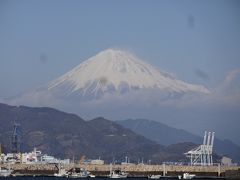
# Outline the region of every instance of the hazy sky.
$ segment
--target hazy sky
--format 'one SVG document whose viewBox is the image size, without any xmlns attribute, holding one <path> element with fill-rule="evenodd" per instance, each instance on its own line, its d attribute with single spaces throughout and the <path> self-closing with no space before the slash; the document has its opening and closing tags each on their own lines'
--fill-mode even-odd
<svg viewBox="0 0 240 180">
<path fill-rule="evenodd" d="M 64 73 L 80 63 L 87 58 L 106 48 L 116 47 L 130 50 L 144 60 L 164 70 L 172 73 L 181 79 L 191 82 L 204 84 L 209 87 L 217 86 L 224 78 L 229 71 L 240 67 L 240 1 L 224 0 L 210 1 L 206 0 L 192 1 L 142 1 L 138 0 L 126 1 L 93 1 L 89 0 L 83 1 L 43 0 L 39 1 L 21 0 L 0 0 L 0 98 L 5 98 L 42 85 Z"/>
</svg>

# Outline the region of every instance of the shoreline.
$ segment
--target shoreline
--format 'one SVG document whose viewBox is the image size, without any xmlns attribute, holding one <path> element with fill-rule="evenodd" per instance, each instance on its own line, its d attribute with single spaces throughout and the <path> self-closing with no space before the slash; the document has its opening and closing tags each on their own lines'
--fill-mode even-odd
<svg viewBox="0 0 240 180">
<path fill-rule="evenodd" d="M 190 173 L 195 174 L 200 177 L 232 177 L 240 179 L 240 166 L 195 166 L 173 165 L 144 165 L 126 164 L 124 165 L 113 165 L 113 168 L 122 170 L 129 173 L 129 177 L 146 177 L 149 175 L 154 175 L 159 174 L 167 176 L 176 176 L 181 175 L 186 172 Z M 11 164 L 11 168 L 13 171 L 13 175 L 18 176 L 51 176 L 55 173 L 58 172 L 58 168 L 56 164 Z M 110 168 L 109 164 L 100 165 L 82 164 L 63 164 L 62 166 L 68 171 L 74 168 L 83 168 L 87 170 L 98 177 L 105 177 L 109 174 Z M 1 164 L 0 167 L 8 168 L 8 164 Z"/>
</svg>

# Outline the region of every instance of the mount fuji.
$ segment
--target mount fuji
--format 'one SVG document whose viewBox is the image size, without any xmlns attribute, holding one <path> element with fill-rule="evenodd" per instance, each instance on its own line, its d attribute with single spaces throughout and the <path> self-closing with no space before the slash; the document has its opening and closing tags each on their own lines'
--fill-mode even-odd
<svg viewBox="0 0 240 180">
<path fill-rule="evenodd" d="M 239 142 L 239 138 L 235 134 L 239 134 L 238 123 L 239 112 L 237 107 L 236 112 L 216 101 L 221 95 L 214 88 L 210 90 L 202 85 L 189 83 L 179 79 L 145 62 L 129 52 L 116 49 L 107 49 L 91 57 L 68 72 L 37 89 L 30 90 L 17 96 L 11 98 L 5 99 L 4 103 L 12 105 L 17 105 L 53 107 L 64 111 L 77 114 L 86 119 L 92 119 L 101 116 L 112 120 L 135 119 L 150 119 L 167 124 L 172 127 L 186 130 L 195 134 L 201 135 L 206 129 L 214 131 L 223 139 L 229 138 Z M 230 130 L 226 136 L 226 125 Z"/>
<path fill-rule="evenodd" d="M 209 90 L 202 86 L 198 85 L 189 84 L 174 78 L 167 73 L 160 71 L 154 67 L 144 62 L 132 54 L 124 51 L 111 49 L 107 49 L 99 53 L 95 56 L 87 60 L 76 67 L 59 78 L 51 82 L 48 86 L 48 91 L 57 92 L 61 92 L 63 96 L 77 95 L 84 98 L 91 99 L 99 98 L 103 96 L 107 93 L 116 93 L 123 94 L 127 92 L 142 89 L 155 89 L 164 90 L 173 93 L 173 92 L 178 93 L 194 92 L 201 93 L 209 93 Z"/>
<path fill-rule="evenodd" d="M 134 105 L 138 99 L 144 99 L 144 97 L 150 97 L 156 99 L 153 94 L 155 94 L 160 97 L 160 101 L 164 101 L 171 99 L 180 98 L 185 95 L 190 95 L 209 94 L 210 92 L 207 88 L 202 85 L 191 84 L 180 80 L 165 72 L 141 60 L 137 57 L 129 52 L 116 49 L 107 49 L 88 59 L 65 74 L 42 87 L 25 93 L 10 100 L 10 104 L 16 105 L 21 104 L 33 106 L 51 106 L 71 111 L 71 106 L 77 106 L 94 101 L 100 102 L 103 100 L 104 104 L 112 98 L 114 98 L 114 104 L 122 101 L 123 105 L 125 102 L 124 98 L 128 101 L 134 98 Z M 64 106 L 69 108 L 60 108 Z"/>
</svg>

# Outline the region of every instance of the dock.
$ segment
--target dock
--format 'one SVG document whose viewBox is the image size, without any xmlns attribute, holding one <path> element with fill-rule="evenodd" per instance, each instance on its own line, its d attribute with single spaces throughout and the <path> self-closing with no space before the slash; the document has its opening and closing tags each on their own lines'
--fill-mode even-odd
<svg viewBox="0 0 240 180">
<path fill-rule="evenodd" d="M 129 164 L 122 165 L 113 165 L 113 168 L 120 169 L 129 173 L 129 177 L 147 177 L 148 175 L 159 174 L 166 176 L 176 176 L 181 175 L 186 172 L 192 173 L 198 176 L 226 177 L 227 177 L 227 174 L 231 174 L 235 176 L 240 180 L 240 166 L 197 166 L 175 165 L 164 165 L 166 164 L 159 165 Z M 24 175 L 51 175 L 58 171 L 56 164 L 12 164 L 10 168 L 14 170 L 14 174 L 19 175 L 17 174 Z M 97 176 L 106 176 L 109 174 L 110 166 L 109 164 L 100 165 L 84 164 L 74 164 L 65 164 L 64 167 L 66 170 L 70 170 L 73 168 L 84 168 L 89 171 L 93 174 Z M 7 165 L 0 165 L 0 166 L 7 168 Z"/>
</svg>

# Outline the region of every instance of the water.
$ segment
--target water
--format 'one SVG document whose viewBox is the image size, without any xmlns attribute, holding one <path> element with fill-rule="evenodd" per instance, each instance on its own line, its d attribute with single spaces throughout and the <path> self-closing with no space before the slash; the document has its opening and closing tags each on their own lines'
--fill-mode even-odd
<svg viewBox="0 0 240 180">
<path fill-rule="evenodd" d="M 72 178 L 56 177 L 39 176 L 34 177 L 30 176 L 20 176 L 22 177 L 18 176 L 20 177 L 0 177 L 0 180 L 64 180 L 75 179 L 88 180 L 92 179 L 90 180 L 110 180 L 110 178 L 97 177 L 95 178 Z M 132 180 L 146 180 L 149 178 L 125 178 L 125 180 L 129 179 Z M 203 180 L 218 179 L 218 178 L 195 178 L 193 179 Z M 177 178 L 176 178 L 172 177 L 174 178 L 161 177 L 160 180 L 163 179 L 167 180 L 174 179 L 179 179 Z"/>
<path fill-rule="evenodd" d="M 92 179 L 90 180 L 109 180 L 109 178 L 73 178 L 59 177 L 55 177 L 39 176 L 34 176 L 36 177 L 30 176 L 20 176 L 18 177 L 0 177 L 0 180 L 64 180 L 75 179 L 88 180 Z M 146 178 L 135 178 L 138 179 L 144 179 L 146 180 Z"/>
</svg>

